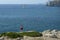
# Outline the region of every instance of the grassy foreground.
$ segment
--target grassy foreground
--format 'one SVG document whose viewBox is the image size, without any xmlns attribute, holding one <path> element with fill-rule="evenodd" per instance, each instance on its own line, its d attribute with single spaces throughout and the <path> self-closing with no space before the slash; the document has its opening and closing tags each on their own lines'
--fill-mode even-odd
<svg viewBox="0 0 60 40">
<path fill-rule="evenodd" d="M 10 38 L 16 38 L 25 36 L 36 37 L 41 37 L 42 35 L 42 33 L 36 32 L 21 32 L 23 33 L 19 32 L 5 32 L 7 33 L 2 33 L 1 32 L 0 37 L 5 36 L 9 37 Z"/>
</svg>

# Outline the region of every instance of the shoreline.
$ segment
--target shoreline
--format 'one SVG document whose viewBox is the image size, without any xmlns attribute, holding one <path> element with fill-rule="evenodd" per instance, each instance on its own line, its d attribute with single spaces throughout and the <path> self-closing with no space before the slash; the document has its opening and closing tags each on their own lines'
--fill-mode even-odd
<svg viewBox="0 0 60 40">
<path fill-rule="evenodd" d="M 26 39 L 31 40 L 35 40 L 39 39 L 44 40 L 49 40 L 47 39 L 51 40 L 49 39 L 54 40 L 58 40 L 56 39 L 60 40 L 60 31 L 54 30 L 46 30 L 42 32 L 31 31 L 19 32 L 10 32 L 4 33 L 3 32 L 2 37 L 0 33 L 0 39 L 9 40 L 19 40 L 17 39 L 22 40 L 28 40 Z"/>
</svg>

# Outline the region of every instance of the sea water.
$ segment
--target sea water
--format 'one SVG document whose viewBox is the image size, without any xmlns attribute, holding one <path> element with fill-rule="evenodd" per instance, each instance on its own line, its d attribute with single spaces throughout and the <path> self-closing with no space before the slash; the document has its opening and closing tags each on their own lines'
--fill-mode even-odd
<svg viewBox="0 0 60 40">
<path fill-rule="evenodd" d="M 23 31 L 40 31 L 38 32 L 50 29 L 52 29 L 50 30 L 55 29 L 60 30 L 60 7 L 48 7 L 44 5 L 25 5 L 23 9 L 23 5 L 21 4 L 22 5 L 16 4 L 17 5 L 13 4 L 8 4 L 10 5 L 6 4 L 1 4 L 0 7 L 0 32 L 20 32 L 21 30 L 20 31 L 20 26 L 23 25 Z"/>
</svg>

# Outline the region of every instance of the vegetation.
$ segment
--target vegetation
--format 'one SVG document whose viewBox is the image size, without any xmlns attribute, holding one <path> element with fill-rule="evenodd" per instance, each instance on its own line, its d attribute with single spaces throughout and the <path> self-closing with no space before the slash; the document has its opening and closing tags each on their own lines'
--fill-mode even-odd
<svg viewBox="0 0 60 40">
<path fill-rule="evenodd" d="M 5 36 L 9 37 L 10 38 L 14 38 L 26 36 L 37 37 L 41 37 L 42 35 L 42 33 L 36 32 L 24 32 L 20 33 L 14 32 L 8 32 L 0 34 L 0 37 Z"/>
<path fill-rule="evenodd" d="M 0 37 L 5 36 L 6 36 L 6 33 L 2 33 L 1 32 Z"/>
<path fill-rule="evenodd" d="M 42 33 L 36 32 L 24 32 L 19 34 L 22 36 L 29 36 L 34 37 L 38 37 L 42 36 Z"/>
</svg>

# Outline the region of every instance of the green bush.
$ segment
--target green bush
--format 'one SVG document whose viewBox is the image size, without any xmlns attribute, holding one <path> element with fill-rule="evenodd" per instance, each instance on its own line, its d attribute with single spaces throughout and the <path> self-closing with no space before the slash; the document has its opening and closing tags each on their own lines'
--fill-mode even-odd
<svg viewBox="0 0 60 40">
<path fill-rule="evenodd" d="M 6 36 L 6 35 L 5 31 L 4 33 L 2 33 L 1 32 L 0 37 L 5 36 Z"/>
<path fill-rule="evenodd" d="M 36 32 L 24 32 L 19 34 L 21 35 L 19 36 L 23 36 L 21 37 L 26 36 L 37 37 L 43 36 L 42 35 L 42 33 Z"/>
<path fill-rule="evenodd" d="M 11 38 L 17 38 L 18 36 L 19 35 L 15 32 L 10 32 L 5 35 Z"/>
<path fill-rule="evenodd" d="M 1 37 L 2 37 L 1 33 L 0 36 Z"/>
<path fill-rule="evenodd" d="M 0 34 L 0 38 L 2 36 L 6 36 L 10 38 L 14 38 L 26 36 L 37 37 L 41 37 L 42 35 L 42 33 L 36 32 L 24 32 L 20 33 L 14 32 L 8 32 Z"/>
</svg>

